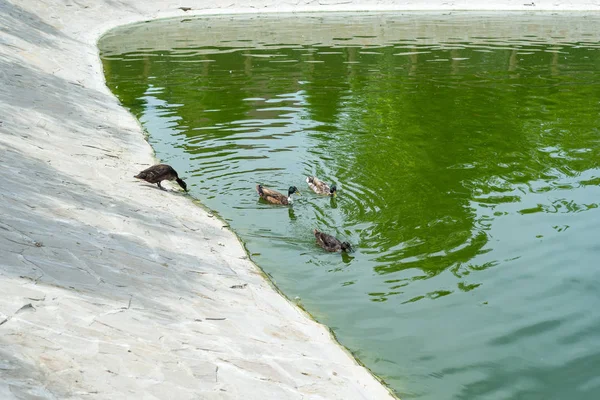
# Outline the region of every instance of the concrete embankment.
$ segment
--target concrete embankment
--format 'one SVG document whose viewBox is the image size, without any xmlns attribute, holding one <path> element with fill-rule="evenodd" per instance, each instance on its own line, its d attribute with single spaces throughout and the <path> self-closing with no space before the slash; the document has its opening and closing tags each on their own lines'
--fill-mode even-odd
<svg viewBox="0 0 600 400">
<path fill-rule="evenodd" d="M 178 192 L 164 192 L 133 179 L 133 174 L 155 162 L 137 121 L 123 108 L 105 86 L 95 43 L 100 34 L 112 25 L 184 11 L 164 2 L 106 1 L 73 2 L 43 1 L 0 1 L 0 174 L 2 182 L 0 217 L 0 399 L 56 398 L 149 399 L 299 399 L 303 398 L 378 399 L 390 397 L 386 389 L 332 339 L 327 329 L 315 322 L 275 291 L 248 258 L 238 240 L 223 224 Z"/>
</svg>

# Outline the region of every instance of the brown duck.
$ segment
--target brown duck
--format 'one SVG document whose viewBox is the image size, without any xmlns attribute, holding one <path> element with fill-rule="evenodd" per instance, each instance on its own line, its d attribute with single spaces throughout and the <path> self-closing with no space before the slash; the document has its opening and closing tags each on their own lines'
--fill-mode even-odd
<svg viewBox="0 0 600 400">
<path fill-rule="evenodd" d="M 348 252 L 351 251 L 351 245 L 347 242 L 342 242 L 333 236 L 319 231 L 315 228 L 313 232 L 316 239 L 316 243 L 321 247 L 326 250 L 332 252 L 337 252 L 344 251 Z"/>
<path fill-rule="evenodd" d="M 292 194 L 296 193 L 299 195 L 301 195 L 297 188 L 294 186 L 290 186 L 288 190 L 288 196 L 271 189 L 266 188 L 259 184 L 256 188 L 260 198 L 261 198 L 270 203 L 274 204 L 287 205 L 292 203 Z"/>
<path fill-rule="evenodd" d="M 153 184 L 156 183 L 160 189 L 165 190 L 161 185 L 161 181 L 166 180 L 174 180 L 187 192 L 187 185 L 183 180 L 179 178 L 177 172 L 170 166 L 166 164 L 159 164 L 150 167 L 142 171 L 133 178 L 141 179 Z"/>
<path fill-rule="evenodd" d="M 332 185 L 331 187 L 327 184 L 314 176 L 309 176 L 305 179 L 308 185 L 315 193 L 320 194 L 325 194 L 333 197 L 337 196 L 337 190 L 336 185 Z"/>
</svg>

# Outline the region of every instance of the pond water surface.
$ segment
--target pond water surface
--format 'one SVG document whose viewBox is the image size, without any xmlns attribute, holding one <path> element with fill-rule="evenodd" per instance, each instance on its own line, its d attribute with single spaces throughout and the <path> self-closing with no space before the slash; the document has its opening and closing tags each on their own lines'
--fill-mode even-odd
<svg viewBox="0 0 600 400">
<path fill-rule="evenodd" d="M 159 159 L 174 166 L 186 180 L 193 196 L 222 216 L 246 244 L 253 260 L 271 276 L 278 287 L 336 333 L 340 341 L 405 399 L 600 399 L 600 209 L 600 54 L 598 41 L 600 17 L 540 14 L 327 14 L 323 15 L 211 17 L 169 20 L 129 26 L 110 32 L 99 44 L 109 87 L 143 124 Z M 255 190 L 256 183 L 284 192 L 293 184 L 303 193 L 290 208 L 259 203 Z M 312 228 L 322 229 L 352 243 L 355 251 L 349 255 L 329 254 L 315 246 Z M 311 174 L 338 185 L 338 199 L 318 196 L 309 191 L 303 177 Z"/>
</svg>

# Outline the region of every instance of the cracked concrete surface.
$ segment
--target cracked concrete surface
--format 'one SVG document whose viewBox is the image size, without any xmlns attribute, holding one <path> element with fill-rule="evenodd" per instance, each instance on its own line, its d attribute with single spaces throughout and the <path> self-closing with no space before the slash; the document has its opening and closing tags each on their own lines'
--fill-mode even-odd
<svg viewBox="0 0 600 400">
<path fill-rule="evenodd" d="M 106 28 L 125 22 L 156 17 L 175 8 L 165 2 L 32 0 L 0 2 L 0 240 L 0 399 L 131 399 L 217 399 L 390 398 L 386 389 L 331 339 L 329 332 L 279 295 L 249 260 L 238 240 L 218 219 L 210 216 L 179 191 L 164 192 L 133 179 L 134 174 L 155 161 L 136 120 L 125 111 L 105 86 L 95 40 Z"/>
<path fill-rule="evenodd" d="M 0 398 L 5 399 L 304 399 L 383 399 L 392 397 L 382 385 L 331 339 L 329 332 L 279 295 L 248 259 L 236 237 L 220 221 L 194 205 L 189 198 L 177 191 L 164 192 L 131 178 L 135 173 L 154 162 L 149 145 L 145 142 L 139 124 L 106 88 L 96 48 L 97 38 L 109 28 L 126 23 L 167 16 L 233 12 L 350 9 L 478 8 L 472 0 L 447 3 L 420 1 L 292 1 L 285 3 L 266 0 L 244 2 L 216 0 L 209 5 L 204 1 L 65 0 L 0 0 L 0 259 Z M 535 2 L 537 9 L 598 9 L 596 2 Z M 486 8 L 527 9 L 523 2 L 503 1 L 487 3 Z"/>
</svg>

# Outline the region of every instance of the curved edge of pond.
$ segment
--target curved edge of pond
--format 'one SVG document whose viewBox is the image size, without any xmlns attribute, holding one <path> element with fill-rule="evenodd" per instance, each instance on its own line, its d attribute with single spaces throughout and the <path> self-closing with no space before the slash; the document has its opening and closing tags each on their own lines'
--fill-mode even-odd
<svg viewBox="0 0 600 400">
<path fill-rule="evenodd" d="M 179 196 L 189 198 L 194 205 L 222 223 L 224 228 L 234 236 L 245 253 L 248 259 L 261 276 L 277 294 L 281 296 L 289 305 L 295 308 L 302 313 L 302 315 L 322 327 L 327 331 L 332 342 L 336 344 L 340 349 L 358 365 L 366 370 L 389 394 L 394 399 L 400 400 L 400 398 L 388 384 L 384 379 L 376 374 L 366 365 L 347 347 L 340 342 L 335 333 L 330 327 L 316 319 L 303 305 L 290 299 L 277 285 L 269 274 L 252 258 L 251 254 L 242 238 L 238 234 L 220 214 L 217 210 L 211 208 L 204 204 L 202 200 L 191 194 L 184 193 L 176 189 Z M 151 134 L 127 107 L 120 105 L 125 110 L 126 110 L 137 123 L 143 139 L 152 149 L 154 161 L 157 163 L 165 162 L 157 157 L 155 151 L 150 142 Z M 136 24 L 140 22 L 150 22 L 153 20 L 143 20 L 114 26 L 104 31 L 96 40 L 96 46 L 98 49 L 98 44 L 106 34 L 110 34 L 113 29 L 121 28 L 124 26 Z M 189 17 L 201 17 L 211 14 L 201 13 L 190 13 Z M 179 18 L 170 16 L 168 17 L 158 17 L 154 19 L 168 19 Z M 233 15 L 244 16 L 245 14 L 240 14 L 230 13 Z M 103 82 L 106 84 L 105 77 Z M 312 13 L 315 11 L 308 11 Z"/>
<path fill-rule="evenodd" d="M 369 372 L 371 376 L 377 380 L 389 393 L 394 398 L 399 399 L 398 395 L 392 390 L 385 380 L 378 376 L 358 358 L 353 354 L 352 350 L 343 345 L 338 339 L 334 331 L 326 325 L 321 323 L 300 304 L 292 300 L 282 291 L 279 288 L 270 275 L 262 269 L 258 263 L 254 261 L 245 243 L 239 235 L 229 225 L 221 216 L 218 211 L 210 208 L 201 202 L 203 201 L 189 194 L 189 196 L 194 205 L 211 214 L 217 219 L 224 224 L 227 231 L 234 235 L 248 258 L 264 280 L 268 283 L 271 288 L 282 297 L 293 307 L 301 311 L 303 315 L 326 329 L 329 334 L 331 340 L 337 344 L 343 351 L 359 365 Z M 193 11 L 185 15 L 174 15 L 159 16 L 142 22 L 149 22 L 155 19 L 170 18 L 180 18 L 185 16 L 194 17 L 200 17 L 212 14 L 199 11 Z M 130 23 L 135 23 L 143 21 L 140 20 L 114 26 L 104 32 L 104 34 L 108 33 L 110 29 L 121 27 Z M 151 134 L 145 131 L 140 123 L 140 128 L 144 134 L 144 138 L 149 145 L 148 139 Z M 509 10 L 525 10 L 529 11 L 528 4 L 524 4 L 525 8 L 515 8 L 509 7 Z M 224 15 L 242 15 L 248 13 L 225 12 Z M 303 11 L 312 13 L 320 11 L 311 9 Z M 340 11 L 333 9 L 324 10 L 322 11 L 333 12 Z M 431 11 L 440 11 L 440 8 L 432 8 Z M 381 11 L 391 11 L 391 9 L 387 8 Z M 352 11 L 369 11 L 367 10 L 349 10 Z M 266 12 L 274 12 L 271 10 L 263 10 Z M 543 11 L 548 9 L 537 9 Z M 576 8 L 577 11 L 583 8 Z M 134 115 L 130 113 L 138 122 Z M 500 7 L 497 9 L 506 9 Z M 224 13 L 218 13 L 220 16 Z"/>
</svg>

